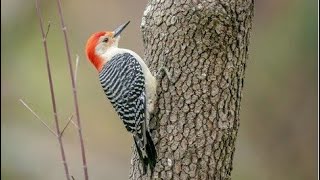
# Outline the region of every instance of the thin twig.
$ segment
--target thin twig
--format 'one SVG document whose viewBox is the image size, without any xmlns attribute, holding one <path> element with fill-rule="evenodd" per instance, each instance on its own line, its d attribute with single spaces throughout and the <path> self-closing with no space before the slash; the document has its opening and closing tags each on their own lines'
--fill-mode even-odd
<svg viewBox="0 0 320 180">
<path fill-rule="evenodd" d="M 78 130 L 79 128 L 76 123 L 72 120 L 71 122 Z"/>
<path fill-rule="evenodd" d="M 77 85 L 77 79 L 78 71 L 79 61 L 79 57 L 80 56 L 76 55 L 76 62 L 75 73 L 74 71 L 75 75 L 74 76 L 75 82 Z"/>
<path fill-rule="evenodd" d="M 72 120 L 73 116 L 72 114 L 69 118 L 68 122 L 67 123 L 63 129 L 60 134 L 60 136 L 63 136 L 63 134 L 65 130 L 68 126 Z"/>
<path fill-rule="evenodd" d="M 61 2 L 60 0 L 56 0 L 58 7 L 61 25 L 62 30 L 64 35 L 65 44 L 67 56 L 69 67 L 70 75 L 71 77 L 72 87 L 74 99 L 74 105 L 75 107 L 77 124 L 79 128 L 78 127 L 78 132 L 80 141 L 81 149 L 82 160 L 85 180 L 87 180 L 89 179 L 85 151 L 84 143 L 82 133 L 81 123 L 80 118 L 79 107 L 78 103 L 77 92 L 74 75 L 72 66 L 71 55 L 69 46 L 67 33 L 67 29 L 64 22 L 61 4 Z"/>
<path fill-rule="evenodd" d="M 76 123 L 72 120 L 74 116 L 74 113 L 68 118 L 70 122 L 67 123 L 70 123 L 71 122 L 78 130 L 79 128 Z"/>
<path fill-rule="evenodd" d="M 45 38 L 47 38 L 48 34 L 50 29 L 51 21 L 48 21 L 47 32 L 46 30 Z"/>
<path fill-rule="evenodd" d="M 52 105 L 54 117 L 56 128 L 56 134 L 59 135 L 60 135 L 60 131 L 58 118 L 56 105 L 52 79 L 50 65 L 49 59 L 48 50 L 46 39 L 46 35 L 44 31 L 42 17 L 40 11 L 39 0 L 35 0 L 37 14 L 39 18 L 39 23 L 43 40 L 43 45 L 45 53 L 46 64 L 47 68 L 49 82 Z M 68 166 L 66 159 L 63 143 L 61 136 L 57 136 L 60 148 L 61 155 L 63 166 L 64 164 L 65 175 L 67 180 L 70 180 L 70 178 Z"/>
<path fill-rule="evenodd" d="M 51 133 L 57 137 L 59 136 L 44 122 L 31 108 L 21 99 L 19 99 L 22 104 L 35 116 L 39 121 L 40 119 L 40 121 Z"/>
</svg>

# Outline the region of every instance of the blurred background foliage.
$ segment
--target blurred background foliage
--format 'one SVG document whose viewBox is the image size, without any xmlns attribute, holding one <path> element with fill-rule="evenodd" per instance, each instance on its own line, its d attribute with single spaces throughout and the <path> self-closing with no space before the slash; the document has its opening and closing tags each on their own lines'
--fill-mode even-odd
<svg viewBox="0 0 320 180">
<path fill-rule="evenodd" d="M 317 178 L 317 36 L 317 0 L 304 1 L 296 0 L 260 0 L 255 2 L 255 15 L 250 47 L 250 56 L 248 62 L 241 111 L 241 123 L 237 141 L 232 175 L 234 180 L 311 180 Z M 49 180 L 64 179 L 57 140 L 18 102 L 19 97 L 23 99 L 49 124 L 54 128 L 48 82 L 40 31 L 33 0 L 24 1 L 16 0 L 1 0 L 1 180 Z M 143 48 L 140 29 L 141 19 L 147 0 L 135 1 L 115 0 L 111 1 L 99 0 L 86 1 L 82 0 L 63 1 L 63 8 L 74 60 L 77 53 L 80 57 L 80 65 L 78 75 L 78 85 L 80 108 L 90 175 L 91 179 L 127 179 L 130 163 L 132 138 L 125 130 L 101 90 L 96 71 L 86 58 L 84 48 L 87 39 L 94 31 L 111 30 L 130 19 L 131 23 L 123 34 L 120 46 L 131 49 L 143 56 Z M 60 121 L 63 126 L 67 122 L 67 118 L 73 111 L 73 101 L 69 74 L 64 46 L 55 1 L 46 1 L 41 2 L 42 11 L 45 22 L 51 21 L 51 27 L 48 37 L 48 43 Z M 71 174 L 77 179 L 82 179 L 82 173 L 80 151 L 78 136 L 75 128 L 71 126 L 66 130 L 64 141 Z"/>
</svg>

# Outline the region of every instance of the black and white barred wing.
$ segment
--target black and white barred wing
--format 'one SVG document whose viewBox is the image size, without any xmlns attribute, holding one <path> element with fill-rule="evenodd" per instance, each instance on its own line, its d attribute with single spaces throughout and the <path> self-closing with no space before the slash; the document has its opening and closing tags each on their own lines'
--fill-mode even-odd
<svg viewBox="0 0 320 180">
<path fill-rule="evenodd" d="M 141 67 L 138 61 L 129 53 L 125 53 L 116 55 L 109 61 L 105 64 L 102 70 L 99 75 L 100 81 L 104 91 L 110 101 L 120 117 L 124 124 L 127 130 L 132 133 L 141 133 L 141 129 L 143 121 L 145 121 L 145 105 L 146 101 L 145 92 L 145 81 L 143 72 Z"/>
</svg>

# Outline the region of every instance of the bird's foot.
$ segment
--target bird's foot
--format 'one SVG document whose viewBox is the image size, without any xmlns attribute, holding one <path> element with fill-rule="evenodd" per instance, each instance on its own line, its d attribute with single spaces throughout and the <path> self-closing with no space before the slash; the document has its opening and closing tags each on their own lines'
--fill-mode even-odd
<svg viewBox="0 0 320 180">
<path fill-rule="evenodd" d="M 158 79 L 162 78 L 164 74 L 168 77 L 168 79 L 172 84 L 173 80 L 170 73 L 169 74 L 169 70 L 165 67 L 163 66 L 159 68 L 156 75 L 156 79 Z"/>
</svg>

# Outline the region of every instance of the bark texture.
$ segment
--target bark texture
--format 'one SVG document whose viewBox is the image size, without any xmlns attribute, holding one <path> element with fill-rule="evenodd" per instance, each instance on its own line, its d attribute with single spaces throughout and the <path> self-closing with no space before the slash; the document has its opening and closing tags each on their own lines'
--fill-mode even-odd
<svg viewBox="0 0 320 180">
<path fill-rule="evenodd" d="M 167 68 L 171 74 L 172 82 L 165 76 L 159 80 L 158 93 L 158 101 L 155 107 L 155 112 L 151 120 L 151 127 L 156 129 L 151 133 L 155 142 L 158 155 L 158 161 L 152 178 L 149 173 L 143 177 L 140 162 L 134 146 L 129 179 L 133 180 L 140 179 L 202 179 L 224 179 L 231 179 L 232 163 L 239 123 L 239 117 L 240 105 L 246 62 L 248 58 L 248 47 L 253 15 L 254 0 L 151 0 L 145 10 L 142 20 L 141 26 L 145 51 L 144 57 L 153 74 L 162 66 Z"/>
</svg>

